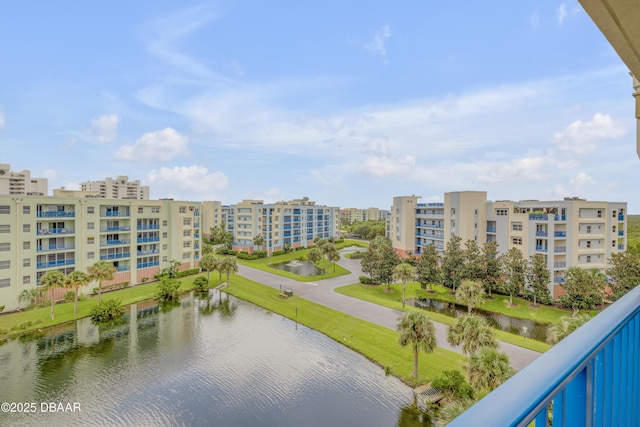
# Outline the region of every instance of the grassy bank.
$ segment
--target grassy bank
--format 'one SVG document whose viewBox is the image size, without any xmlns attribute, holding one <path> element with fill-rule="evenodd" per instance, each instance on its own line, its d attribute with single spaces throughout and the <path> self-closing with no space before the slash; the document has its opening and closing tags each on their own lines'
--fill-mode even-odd
<svg viewBox="0 0 640 427">
<path fill-rule="evenodd" d="M 281 298 L 277 290 L 242 277 L 234 277 L 225 292 L 296 321 L 322 333 L 360 353 L 409 385 L 424 384 L 444 370 L 453 369 L 462 369 L 464 357 L 456 353 L 439 348 L 432 354 L 421 353 L 419 376 L 417 380 L 411 377 L 413 366 L 413 354 L 408 348 L 398 345 L 398 333 L 394 331 L 295 296 L 285 299 Z"/>
<path fill-rule="evenodd" d="M 385 292 L 387 286 L 374 286 L 358 284 L 354 284 L 334 289 L 339 293 L 398 310 L 407 311 L 414 308 L 407 306 L 403 308 L 401 302 L 402 284 L 393 284 L 389 293 Z M 535 340 L 525 339 L 521 336 L 494 329 L 496 338 L 501 341 L 540 352 L 546 352 L 552 346 Z M 427 297 L 437 300 L 454 302 L 455 298 L 450 293 L 450 289 L 439 286 L 434 288 L 435 293 L 426 295 Z M 511 308 L 504 306 L 504 309 L 518 311 L 551 309 L 562 313 L 562 315 L 553 311 L 537 316 L 545 318 L 558 318 L 568 312 L 550 307 L 529 308 L 527 303 L 526 309 L 517 307 Z M 449 325 L 453 324 L 455 319 L 440 313 L 428 312 L 429 316 L 432 320 Z M 422 296 L 423 292 L 417 283 L 407 283 L 407 299 L 414 298 L 418 292 Z M 481 308 L 495 312 L 486 306 L 493 307 L 497 301 L 504 305 L 503 300 L 499 299 L 500 296 L 495 296 L 496 300 L 487 301 Z M 526 313 L 519 316 L 513 315 L 511 311 L 501 312 L 512 317 L 527 318 Z"/>
<path fill-rule="evenodd" d="M 55 304 L 55 320 L 50 319 L 51 306 L 8 314 L 0 316 L 0 339 L 9 338 L 33 330 L 44 328 L 89 316 L 92 308 L 97 305 L 97 296 L 92 296 L 85 300 L 78 302 L 78 313 L 74 315 L 73 311 L 74 307 L 74 302 Z M 152 282 L 102 294 L 102 300 L 116 298 L 122 300 L 123 304 L 127 305 L 151 299 L 155 296 L 157 289 L 157 282 Z M 190 276 L 178 280 L 181 284 L 180 291 L 187 291 L 193 288 L 193 280 L 198 276 Z M 212 284 L 216 282 L 212 276 Z"/>
</svg>

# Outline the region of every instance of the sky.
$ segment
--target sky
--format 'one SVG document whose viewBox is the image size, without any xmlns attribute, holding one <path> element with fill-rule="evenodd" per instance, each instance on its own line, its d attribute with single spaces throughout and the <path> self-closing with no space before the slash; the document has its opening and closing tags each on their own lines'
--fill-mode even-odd
<svg viewBox="0 0 640 427">
<path fill-rule="evenodd" d="M 636 153 L 633 89 L 628 70 L 577 1 L 462 1 L 408 0 L 400 2 L 274 1 L 243 0 L 200 2 L 157 0 L 90 2 L 75 0 L 56 2 L 26 0 L 4 4 L 0 16 L 0 163 L 10 163 L 12 171 L 30 170 L 33 177 L 48 177 L 50 195 L 55 188 L 79 189 L 79 183 L 124 175 L 150 187 L 151 199 L 219 200 L 228 205 L 249 198 L 272 202 L 304 197 L 329 206 L 388 209 L 394 196 L 418 194 L 423 202 L 442 201 L 445 191 L 487 191 L 489 200 L 557 200 L 568 196 L 629 203 L 629 213 L 639 213 L 640 161 Z"/>
</svg>

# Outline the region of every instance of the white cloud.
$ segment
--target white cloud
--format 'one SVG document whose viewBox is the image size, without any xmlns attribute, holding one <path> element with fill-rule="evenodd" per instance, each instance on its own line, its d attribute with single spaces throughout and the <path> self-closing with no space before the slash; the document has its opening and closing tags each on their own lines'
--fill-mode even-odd
<svg viewBox="0 0 640 427">
<path fill-rule="evenodd" d="M 542 180 L 547 178 L 547 174 L 544 172 L 545 166 L 550 166 L 548 159 L 541 157 L 526 157 L 502 162 L 490 162 L 486 164 L 484 170 L 476 175 L 477 182 L 490 185 L 510 183 L 516 181 Z"/>
<path fill-rule="evenodd" d="M 279 201 L 287 200 L 287 198 L 283 192 L 278 188 L 271 188 L 266 191 L 261 193 L 254 193 L 243 197 L 244 199 L 261 200 L 268 204 L 271 203 L 275 203 Z"/>
<path fill-rule="evenodd" d="M 383 177 L 395 175 L 405 175 L 410 173 L 415 166 L 416 158 L 411 155 L 405 155 L 397 157 L 381 156 L 370 156 L 364 159 L 361 165 L 359 165 L 358 170 L 366 174 L 377 177 Z"/>
<path fill-rule="evenodd" d="M 117 115 L 113 114 L 104 115 L 91 119 L 92 133 L 100 143 L 104 143 L 112 141 L 117 138 L 118 130 L 120 119 Z"/>
<path fill-rule="evenodd" d="M 566 4 L 564 3 L 562 3 L 557 10 L 556 15 L 557 13 L 557 18 L 559 25 L 562 25 L 564 20 L 567 15 Z"/>
<path fill-rule="evenodd" d="M 220 171 L 210 173 L 206 167 L 196 165 L 186 166 L 162 167 L 158 170 L 153 169 L 148 174 L 146 180 L 153 190 L 163 194 L 167 194 L 175 198 L 183 200 L 194 197 L 201 197 L 206 200 L 216 193 L 228 187 L 228 178 Z"/>
<path fill-rule="evenodd" d="M 560 198 L 566 197 L 583 196 L 586 191 L 587 187 L 592 186 L 596 183 L 596 180 L 584 172 L 581 172 L 569 180 L 568 184 L 558 184 L 554 187 L 553 191 L 554 195 Z"/>
<path fill-rule="evenodd" d="M 535 29 L 539 27 L 540 19 L 539 14 L 537 10 L 535 10 L 532 14 L 530 18 L 530 23 L 533 29 L 534 28 Z"/>
<path fill-rule="evenodd" d="M 387 39 L 391 37 L 391 30 L 389 25 L 384 25 L 381 29 L 377 31 L 372 40 L 365 45 L 365 48 L 371 52 L 381 55 L 382 57 L 386 57 L 387 53 L 385 44 L 386 44 Z"/>
<path fill-rule="evenodd" d="M 585 122 L 578 120 L 573 122 L 562 131 L 554 134 L 553 141 L 557 144 L 559 149 L 577 154 L 584 154 L 592 152 L 597 148 L 597 142 L 600 140 L 612 139 L 621 137 L 626 134 L 626 130 L 620 123 L 616 122 L 607 114 L 595 113 L 591 121 Z"/>
<path fill-rule="evenodd" d="M 180 134 L 172 128 L 166 128 L 159 131 L 146 133 L 136 141 L 134 145 L 127 145 L 120 147 L 115 156 L 118 159 L 123 160 L 140 162 L 163 161 L 169 160 L 176 156 L 183 155 L 188 153 L 188 137 Z"/>
</svg>

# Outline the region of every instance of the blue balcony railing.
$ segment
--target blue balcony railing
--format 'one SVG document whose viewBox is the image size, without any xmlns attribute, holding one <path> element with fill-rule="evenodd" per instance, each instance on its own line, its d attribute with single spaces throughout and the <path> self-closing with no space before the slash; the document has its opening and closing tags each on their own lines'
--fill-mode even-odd
<svg viewBox="0 0 640 427">
<path fill-rule="evenodd" d="M 119 266 L 115 267 L 117 272 L 121 272 L 130 271 L 130 266 Z"/>
<path fill-rule="evenodd" d="M 452 427 L 474 426 L 534 426 L 539 427 L 551 425 L 551 418 L 554 427 L 569 426 L 640 426 L 640 338 L 640 286 L 638 286 L 533 362 L 448 425 Z"/>
<path fill-rule="evenodd" d="M 123 252 L 121 253 L 120 253 L 100 255 L 100 260 L 112 260 L 117 259 L 130 258 L 130 252 Z"/>
<path fill-rule="evenodd" d="M 529 214 L 529 220 L 534 220 L 547 221 L 548 219 L 548 215 L 546 214 Z"/>
<path fill-rule="evenodd" d="M 66 250 L 75 249 L 75 245 L 73 244 L 59 244 L 55 245 L 51 245 L 37 246 L 36 250 L 38 251 L 36 252 L 44 252 L 51 251 Z"/>
<path fill-rule="evenodd" d="M 624 230 L 619 230 L 618 232 L 618 236 L 624 236 Z"/>
<path fill-rule="evenodd" d="M 566 237 L 566 232 L 564 231 L 555 231 L 554 233 L 554 237 Z"/>
<path fill-rule="evenodd" d="M 565 253 L 566 251 L 566 246 L 557 246 L 555 247 L 554 248 L 554 252 L 557 253 Z"/>
<path fill-rule="evenodd" d="M 141 263 L 137 263 L 136 268 L 137 266 L 137 269 L 147 268 L 154 267 L 159 265 L 159 261 L 151 261 L 153 262 Z"/>
<path fill-rule="evenodd" d="M 539 237 L 547 237 L 548 234 L 547 231 L 541 230 L 536 230 L 536 236 Z"/>
<path fill-rule="evenodd" d="M 563 261 L 559 262 L 555 262 L 554 264 L 554 268 L 566 268 L 566 261 Z"/>
<path fill-rule="evenodd" d="M 52 217 L 56 218 L 63 217 L 75 217 L 75 212 L 71 211 L 40 211 L 38 212 L 37 213 L 37 217 L 42 218 L 40 217 L 45 217 L 47 218 Z"/>
<path fill-rule="evenodd" d="M 74 265 L 75 261 L 74 259 L 66 259 L 62 260 L 59 260 L 43 262 L 38 262 L 37 265 L 37 269 L 49 268 L 54 267 L 73 265 Z"/>
<path fill-rule="evenodd" d="M 159 229 L 159 224 L 138 224 L 137 226 L 137 230 L 150 230 Z"/>
<path fill-rule="evenodd" d="M 556 215 L 558 214 L 554 215 L 554 221 L 566 221 L 566 215 Z"/>
<path fill-rule="evenodd" d="M 108 226 L 106 227 L 101 227 L 100 231 L 103 232 L 125 231 L 130 231 L 130 226 Z"/>
<path fill-rule="evenodd" d="M 623 219 L 624 221 L 624 216 L 625 215 L 622 214 L 618 215 L 618 220 L 622 221 Z"/>
<path fill-rule="evenodd" d="M 624 250 L 624 246 L 623 244 L 619 244 L 618 246 L 618 250 Z"/>
<path fill-rule="evenodd" d="M 37 231 L 37 235 L 41 235 L 60 234 L 74 234 L 76 229 L 72 228 L 50 228 L 48 229 L 38 229 Z"/>
<path fill-rule="evenodd" d="M 556 284 L 561 284 L 565 282 L 565 278 L 563 277 L 554 277 L 553 283 L 554 282 Z"/>
<path fill-rule="evenodd" d="M 540 245 L 536 245 L 536 246 L 535 250 L 538 251 L 547 252 L 548 248 L 547 246 Z"/>
<path fill-rule="evenodd" d="M 123 245 L 127 245 L 130 244 L 130 239 L 115 239 L 113 240 L 109 240 L 103 241 L 101 242 L 101 246 Z"/>
<path fill-rule="evenodd" d="M 128 211 L 121 211 L 123 212 L 115 211 L 105 211 L 102 216 L 109 217 L 129 217 L 130 215 Z"/>
<path fill-rule="evenodd" d="M 494 227 L 487 227 L 486 232 L 492 233 L 496 233 L 496 228 Z"/>
<path fill-rule="evenodd" d="M 137 243 L 144 243 L 159 242 L 160 240 L 161 239 L 157 236 L 153 237 L 149 237 L 137 238 Z"/>
</svg>

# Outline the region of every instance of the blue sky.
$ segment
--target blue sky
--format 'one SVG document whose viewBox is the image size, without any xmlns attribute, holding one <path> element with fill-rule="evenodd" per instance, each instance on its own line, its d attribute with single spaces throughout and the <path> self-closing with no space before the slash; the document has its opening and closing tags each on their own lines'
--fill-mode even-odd
<svg viewBox="0 0 640 427">
<path fill-rule="evenodd" d="M 192 3 L 175 1 L 46 2 L 26 0 L 3 5 L 0 22 L 0 163 L 10 163 L 13 170 L 30 169 L 33 176 L 49 178 L 49 188 L 77 188 L 79 182 L 125 175 L 151 186 L 151 198 L 171 197 L 184 200 L 221 200 L 228 205 L 249 197 L 273 201 L 307 196 L 320 203 L 339 207 L 389 207 L 393 196 L 417 194 L 425 201 L 440 201 L 446 191 L 486 190 L 490 200 L 555 199 L 574 195 L 593 200 L 628 201 L 630 213 L 640 213 L 637 191 L 640 176 L 635 148 L 634 100 L 629 72 L 577 1 L 458 1 L 350 2 L 327 0 L 321 2 L 236 0 Z"/>
</svg>

